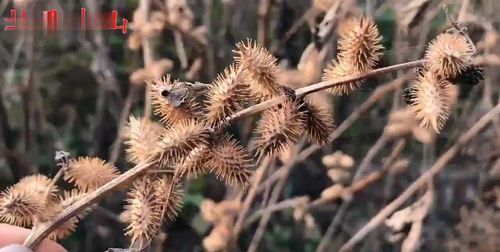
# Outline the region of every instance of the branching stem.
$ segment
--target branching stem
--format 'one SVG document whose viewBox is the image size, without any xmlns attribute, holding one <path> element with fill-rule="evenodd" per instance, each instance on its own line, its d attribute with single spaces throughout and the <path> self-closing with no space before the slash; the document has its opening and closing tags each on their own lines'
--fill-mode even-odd
<svg viewBox="0 0 500 252">
<path fill-rule="evenodd" d="M 59 214 L 51 221 L 42 225 L 36 229 L 32 231 L 31 235 L 25 240 L 23 245 L 33 249 L 54 230 L 60 225 L 86 208 L 95 203 L 106 194 L 117 188 L 125 186 L 132 182 L 136 178 L 143 173 L 150 167 L 152 163 L 143 163 L 135 166 L 131 169 L 101 187 L 95 191 L 89 193 L 84 197 Z M 421 66 L 424 62 L 423 59 L 368 71 L 362 74 L 344 77 L 338 80 L 322 82 L 295 90 L 297 96 L 303 96 L 338 85 L 355 81 L 388 73 Z M 283 95 L 255 105 L 241 111 L 227 118 L 230 122 L 244 117 L 255 114 L 264 110 L 278 103 L 285 97 Z"/>
</svg>

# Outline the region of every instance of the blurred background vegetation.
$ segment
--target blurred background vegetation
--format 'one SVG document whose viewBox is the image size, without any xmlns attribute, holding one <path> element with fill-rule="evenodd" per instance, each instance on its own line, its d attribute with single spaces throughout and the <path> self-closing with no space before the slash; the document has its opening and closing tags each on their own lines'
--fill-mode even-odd
<svg viewBox="0 0 500 252">
<path fill-rule="evenodd" d="M 97 156 L 114 163 L 122 172 L 130 168 L 117 138 L 122 120 L 130 114 L 141 115 L 145 109 L 144 81 L 167 74 L 179 79 L 209 83 L 232 61 L 234 44 L 252 37 L 265 45 L 280 61 L 286 85 L 296 88 L 319 82 L 323 68 L 334 56 L 338 36 L 335 32 L 321 46 L 329 50 L 314 48 L 322 38 L 320 24 L 336 0 L 254 0 L 165 0 L 69 0 L 65 1 L 1 0 L 0 13 L 6 18 L 12 8 L 27 8 L 30 17 L 56 7 L 64 17 L 80 18 L 80 8 L 85 7 L 89 13 L 105 13 L 114 10 L 131 22 L 127 35 L 118 30 L 61 30 L 52 35 L 39 31 L 4 31 L 5 19 L 0 34 L 0 129 L 0 188 L 5 188 L 28 174 L 41 173 L 52 177 L 57 171 L 54 160 L 55 150 L 65 150 L 73 156 Z M 445 251 L 458 246 L 463 251 L 498 251 L 500 244 L 499 188 L 500 164 L 500 125 L 497 119 L 496 126 L 479 136 L 450 163 L 448 169 L 436 179 L 435 205 L 425 222 L 420 251 Z M 403 173 L 381 179 L 356 196 L 331 244 L 332 251 L 344 242 L 375 213 L 404 189 L 486 111 L 499 102 L 499 82 L 500 40 L 498 35 L 500 2 L 493 0 L 445 0 L 452 15 L 466 27 L 486 65 L 486 80 L 480 85 L 461 90 L 461 98 L 445 128 L 425 158 L 423 144 L 410 136 L 402 156 L 410 164 Z M 381 32 L 386 50 L 380 67 L 422 58 L 428 40 L 450 27 L 442 8 L 443 0 L 345 0 L 343 16 L 339 14 L 333 19 L 335 31 L 345 16 L 364 14 L 374 18 Z M 398 89 L 387 94 L 352 124 L 350 128 L 332 143 L 294 166 L 281 198 L 285 199 L 304 195 L 313 199 L 318 198 L 323 190 L 332 184 L 321 158 L 339 150 L 352 158 L 356 168 L 383 132 L 390 112 L 405 106 Z M 165 228 L 166 239 L 153 246 L 158 251 L 203 251 L 202 239 L 209 234 L 212 226 L 200 216 L 200 204 L 208 198 L 218 202 L 233 194 L 210 175 L 186 183 L 184 204 L 180 217 Z M 315 251 L 341 201 L 334 201 L 313 210 L 314 225 L 295 220 L 292 208 L 274 214 L 261 242 L 259 251 Z M 73 235 L 61 243 L 70 251 L 104 251 L 109 248 L 128 247 L 119 215 L 122 210 L 124 191 L 106 197 L 95 211 L 84 220 Z M 400 72 L 370 79 L 360 90 L 349 96 L 336 97 L 320 94 L 314 99 L 331 109 L 338 125 L 374 92 L 376 87 L 405 74 Z M 400 241 L 385 227 L 369 236 L 358 251 L 399 251 Z M 232 130 L 244 144 L 248 142 L 255 117 L 232 125 Z M 380 168 L 395 141 L 389 140 L 384 148 L 369 163 L 369 170 Z M 242 250 L 246 249 L 256 228 L 255 223 L 243 231 L 240 241 Z M 134 15 L 134 11 L 145 6 L 147 15 Z M 306 54 L 307 48 L 316 52 Z"/>
</svg>

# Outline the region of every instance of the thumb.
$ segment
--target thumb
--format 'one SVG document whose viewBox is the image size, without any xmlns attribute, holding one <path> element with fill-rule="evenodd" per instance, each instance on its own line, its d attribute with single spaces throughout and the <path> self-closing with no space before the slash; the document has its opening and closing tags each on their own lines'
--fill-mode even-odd
<svg viewBox="0 0 500 252">
<path fill-rule="evenodd" d="M 0 252 L 33 252 L 32 250 L 24 246 L 17 244 L 11 244 L 13 245 L 9 245 L 2 248 L 0 248 Z"/>
</svg>

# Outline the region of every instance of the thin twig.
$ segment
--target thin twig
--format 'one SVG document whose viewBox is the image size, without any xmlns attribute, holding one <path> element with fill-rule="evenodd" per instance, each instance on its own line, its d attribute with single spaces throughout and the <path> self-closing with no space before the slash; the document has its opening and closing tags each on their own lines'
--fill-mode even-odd
<svg viewBox="0 0 500 252">
<path fill-rule="evenodd" d="M 203 19 L 203 24 L 206 28 L 209 31 L 207 35 L 209 36 L 208 41 L 208 45 L 207 43 L 205 52 L 206 57 L 207 65 L 206 64 L 209 79 L 213 79 L 216 75 L 216 68 L 214 48 L 214 39 L 212 27 L 212 12 L 213 0 L 204 0 L 203 2 L 205 10 L 204 12 Z"/>
<path fill-rule="evenodd" d="M 110 60 L 108 56 L 109 49 L 106 44 L 104 35 L 102 30 L 96 29 L 92 30 L 93 37 L 93 41 L 96 45 L 96 49 L 88 47 L 89 51 L 95 52 L 93 67 L 91 69 L 98 83 L 98 92 L 96 100 L 94 120 L 90 127 L 90 131 L 92 135 L 93 141 L 89 151 L 90 155 L 99 155 L 101 151 L 100 148 L 102 142 L 104 131 L 105 116 L 108 108 L 108 100 L 109 96 L 108 92 L 112 91 L 118 99 L 121 99 L 120 93 L 120 89 L 118 82 L 112 69 Z M 85 0 L 90 16 L 89 21 L 93 27 L 100 27 L 101 20 L 96 16 L 100 11 L 100 7 L 96 0 Z"/>
<path fill-rule="evenodd" d="M 341 85 L 367 78 L 385 74 L 406 69 L 423 66 L 424 60 L 417 60 L 400 64 L 368 71 L 362 74 L 347 76 L 336 80 L 326 81 L 321 82 L 308 86 L 294 90 L 297 97 L 302 97 L 312 93 L 332 87 L 336 85 Z M 280 96 L 265 101 L 250 107 L 242 110 L 226 118 L 227 121 L 233 121 L 237 119 L 251 115 L 262 111 L 270 107 L 279 103 L 286 96 Z"/>
<path fill-rule="evenodd" d="M 241 210 L 235 223 L 233 231 L 233 237 L 238 237 L 241 230 L 243 221 L 252 204 L 255 197 L 257 195 L 256 192 L 257 185 L 259 185 L 262 180 L 267 172 L 267 171 L 271 165 L 271 159 L 267 158 L 263 160 L 263 161 L 258 169 L 257 169 L 254 181 L 252 181 L 252 188 L 248 193 L 246 197 Z"/>
<path fill-rule="evenodd" d="M 154 59 L 154 54 L 150 39 L 148 38 L 143 38 L 142 40 L 144 67 L 146 70 L 153 63 Z M 145 85 L 145 89 L 144 110 L 144 118 L 150 118 L 152 109 L 151 106 L 150 95 L 150 85 Z M 143 14 L 143 23 L 147 23 L 149 15 L 150 7 L 150 0 L 140 0 L 138 9 L 139 8 Z"/>
<path fill-rule="evenodd" d="M 176 50 L 178 55 L 181 66 L 182 69 L 186 69 L 188 66 L 188 62 L 184 46 L 184 42 L 182 40 L 182 35 L 178 30 L 174 30 L 173 32 L 174 36 Z"/>
<path fill-rule="evenodd" d="M 258 247 L 263 236 L 272 214 L 273 211 L 267 210 L 263 215 L 260 220 L 259 225 L 253 237 L 247 252 L 254 252 L 258 250 Z M 274 188 L 270 197 L 268 205 L 274 205 L 278 201 L 282 191 L 288 179 L 290 173 L 295 163 L 293 159 L 283 166 L 285 171 L 275 187 Z M 293 155 L 295 158 L 302 147 L 304 143 L 303 138 L 293 149 L 292 157 Z"/>
<path fill-rule="evenodd" d="M 53 178 L 52 178 L 50 183 L 45 192 L 45 194 L 44 198 L 47 199 L 48 199 L 52 190 L 59 180 L 64 175 L 68 168 L 68 164 L 66 163 L 64 163 Z"/>
<path fill-rule="evenodd" d="M 258 210 L 256 211 L 250 216 L 246 219 L 244 223 L 243 228 L 247 228 L 248 227 L 256 221 L 259 220 L 264 213 L 271 212 L 271 213 L 285 209 L 291 208 L 296 206 L 306 201 L 308 197 L 306 196 L 299 196 L 301 197 L 297 197 L 289 199 L 284 200 L 277 203 Z"/>
<path fill-rule="evenodd" d="M 334 33 L 334 29 L 336 22 L 334 22 L 340 18 L 337 14 L 344 0 L 338 0 L 340 1 L 335 1 L 334 3 L 326 13 L 326 14 L 322 21 L 319 25 L 317 36 L 319 37 L 319 41 L 321 45 L 326 44 L 332 37 Z"/>
<path fill-rule="evenodd" d="M 382 178 L 390 169 L 394 163 L 395 159 L 403 149 L 405 144 L 405 140 L 401 139 L 398 143 L 386 162 L 382 168 L 365 176 L 342 190 L 348 195 L 352 195 L 366 188 L 370 185 Z M 285 200 L 278 203 L 271 205 L 264 209 L 261 209 L 255 212 L 246 220 L 244 224 L 244 228 L 247 228 L 260 218 L 267 211 L 273 212 L 278 211 L 292 207 L 294 207 L 298 204 L 304 201 L 304 196 L 294 198 Z M 326 203 L 332 201 L 332 199 L 319 198 L 309 203 L 307 207 L 310 211 L 310 209 Z M 337 211 L 341 211 L 340 209 Z"/>
<path fill-rule="evenodd" d="M 446 166 L 460 150 L 460 149 L 477 135 L 494 119 L 500 114 L 500 104 L 498 104 L 488 112 L 464 134 L 458 139 L 456 143 L 452 146 L 435 162 L 433 166 L 424 173 L 416 180 L 398 197 L 390 203 L 377 214 L 364 226 L 346 243 L 339 250 L 344 252 L 349 251 L 368 234 L 382 223 L 386 218 L 400 207 L 400 206 L 423 186 L 427 184 L 432 178 L 446 167 Z"/>
<path fill-rule="evenodd" d="M 258 29 L 257 40 L 260 45 L 266 45 L 268 29 L 269 29 L 269 17 L 271 6 L 271 1 L 269 0 L 261 0 L 259 1 L 258 10 L 258 20 L 257 18 L 258 25 Z"/>
<path fill-rule="evenodd" d="M 333 235 L 337 230 L 341 223 L 344 216 L 352 201 L 353 198 L 352 195 L 349 197 L 344 199 L 344 200 L 336 213 L 316 250 L 318 252 L 325 251 Z M 389 139 L 383 134 L 372 147 L 367 154 L 361 163 L 359 168 L 354 176 L 353 181 L 353 187 L 360 180 L 360 176 L 363 171 L 368 165 L 374 157 L 378 151 L 385 146 L 385 142 Z M 388 159 L 383 166 L 382 171 L 385 171 L 389 169 L 404 148 L 405 144 L 405 140 L 400 140 L 394 147 Z M 310 205 L 315 205 L 314 202 Z"/>
<path fill-rule="evenodd" d="M 330 242 L 331 238 L 337 229 L 341 222 L 343 218 L 345 213 L 350 205 L 352 201 L 352 196 L 345 199 L 333 218 L 326 232 L 320 242 L 315 252 L 321 252 L 325 250 Z M 375 143 L 369 150 L 361 162 L 353 178 L 353 182 L 357 182 L 360 177 L 365 171 L 369 166 L 369 165 L 379 152 L 384 149 L 387 142 L 390 138 L 386 135 L 382 134 Z"/>
<path fill-rule="evenodd" d="M 108 161 L 110 164 L 114 164 L 118 160 L 120 152 L 122 142 L 123 138 L 123 132 L 127 123 L 127 119 L 130 113 L 132 106 L 134 100 L 138 89 L 136 85 L 131 83 L 129 93 L 125 101 L 125 103 L 120 116 L 119 122 L 117 128 L 117 134 L 113 143 L 111 147 L 110 153 L 110 157 Z"/>
</svg>

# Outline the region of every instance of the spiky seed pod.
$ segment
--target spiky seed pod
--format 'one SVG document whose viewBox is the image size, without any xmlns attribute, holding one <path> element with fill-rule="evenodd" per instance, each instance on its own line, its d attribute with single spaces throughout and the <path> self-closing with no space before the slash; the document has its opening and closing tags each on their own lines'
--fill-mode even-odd
<svg viewBox="0 0 500 252">
<path fill-rule="evenodd" d="M 52 180 L 46 176 L 41 174 L 37 174 L 33 175 L 30 175 L 22 178 L 15 186 L 20 190 L 26 191 L 28 193 L 32 193 L 41 199 L 46 196 L 48 201 L 52 200 L 56 196 L 58 189 L 56 185 L 53 185 L 50 191 L 46 191 L 49 189 Z M 45 205 L 46 201 L 43 201 Z"/>
<path fill-rule="evenodd" d="M 205 112 L 206 112 L 207 120 L 210 125 L 214 125 L 225 122 L 225 118 L 239 110 L 243 109 L 244 104 L 249 98 L 249 88 L 245 83 L 242 74 L 238 72 L 234 64 L 232 64 L 225 69 L 223 74 L 220 74 L 210 87 L 207 96 L 207 104 Z"/>
<path fill-rule="evenodd" d="M 35 216 L 41 216 L 44 210 L 44 201 L 37 194 L 32 191 L 21 190 L 15 186 L 9 188 L 0 194 L 0 221 L 3 222 L 18 226 L 27 227 L 31 225 Z"/>
<path fill-rule="evenodd" d="M 334 81 L 340 78 L 352 75 L 358 74 L 360 73 L 358 70 L 354 69 L 352 65 L 346 64 L 342 62 L 339 63 L 334 59 L 324 71 L 322 79 L 324 81 Z M 358 88 L 363 84 L 363 80 L 356 81 L 347 83 L 333 86 L 333 87 L 326 89 L 326 91 L 334 95 L 346 95 L 350 93 Z"/>
<path fill-rule="evenodd" d="M 128 225 L 125 229 L 125 235 L 129 236 L 134 247 L 141 249 L 145 248 L 158 233 L 162 224 L 163 218 L 162 219 L 163 201 L 157 197 L 156 188 L 157 184 L 152 182 L 150 178 L 146 177 L 142 177 L 134 182 L 132 190 L 128 193 L 126 201 L 125 210 L 127 213 L 126 223 L 127 221 Z"/>
<path fill-rule="evenodd" d="M 155 194 L 157 199 L 161 202 L 163 202 L 162 209 L 162 219 L 165 221 L 173 221 L 178 215 L 182 207 L 182 202 L 183 194 L 182 190 L 178 185 L 178 181 L 173 181 L 172 176 L 161 176 L 154 181 L 155 187 Z"/>
<path fill-rule="evenodd" d="M 264 48 L 256 43 L 256 42 L 248 39 L 246 43 L 240 42 L 236 45 L 238 49 L 234 58 L 237 63 L 239 69 L 243 70 L 243 74 L 245 78 L 245 82 L 249 84 L 251 97 L 255 97 L 259 100 L 266 100 L 280 94 L 279 75 L 280 69 L 277 63 L 277 59 Z"/>
<path fill-rule="evenodd" d="M 178 122 L 172 125 L 166 133 L 161 138 L 158 144 L 155 156 L 159 159 L 160 166 L 174 165 L 186 158 L 193 149 L 207 144 L 210 136 L 209 130 L 205 126 L 204 124 L 193 119 L 189 119 Z"/>
<path fill-rule="evenodd" d="M 202 146 L 196 147 L 189 153 L 187 157 L 183 159 L 181 163 L 179 163 L 177 167 L 178 171 L 178 176 L 181 178 L 187 177 L 188 178 L 196 178 L 204 173 L 208 170 L 206 167 L 206 161 L 207 157 L 210 152 L 209 148 L 204 145 Z"/>
<path fill-rule="evenodd" d="M 451 88 L 451 83 L 443 79 L 439 81 L 434 74 L 427 72 L 414 83 L 412 96 L 414 97 L 411 101 L 413 104 L 410 109 L 414 112 L 416 118 L 420 123 L 420 127 L 432 128 L 437 134 L 442 129 L 450 114 L 453 101 L 453 96 Z"/>
<path fill-rule="evenodd" d="M 154 113 L 160 117 L 161 122 L 169 125 L 182 120 L 201 117 L 201 111 L 199 103 L 195 99 L 194 95 L 189 92 L 193 92 L 183 83 L 176 80 L 172 81 L 170 75 L 168 75 L 158 80 L 147 83 L 150 87 L 150 96 L 152 104 L 154 108 Z"/>
<path fill-rule="evenodd" d="M 402 97 L 404 101 L 407 105 L 412 106 L 414 103 L 416 97 L 417 89 L 415 86 L 411 85 L 408 87 L 403 89 L 402 92 Z"/>
<path fill-rule="evenodd" d="M 429 45 L 425 54 L 426 66 L 428 70 L 445 78 L 452 78 L 465 71 L 472 61 L 473 50 L 472 46 L 464 36 L 457 34 L 444 33 L 437 36 Z"/>
<path fill-rule="evenodd" d="M 483 80 L 484 80 L 484 70 L 482 67 L 473 65 L 468 67 L 461 73 L 452 78 L 447 79 L 453 84 L 458 84 L 465 85 L 474 86 L 478 84 Z"/>
<path fill-rule="evenodd" d="M 49 236 L 50 239 L 55 240 L 60 240 L 66 238 L 74 232 L 78 224 L 91 209 L 88 208 L 76 215 L 57 227 Z M 69 191 L 65 191 L 62 196 L 60 196 L 57 203 L 50 207 L 48 211 L 51 215 L 47 220 L 51 219 L 64 210 L 85 196 L 86 194 L 78 190 L 73 190 Z"/>
<path fill-rule="evenodd" d="M 384 48 L 381 43 L 382 38 L 375 23 L 371 18 L 364 17 L 348 23 L 351 27 L 345 28 L 345 33 L 338 42 L 339 56 L 339 61 L 342 61 L 349 65 L 352 65 L 355 70 L 362 71 L 369 70 L 376 66 L 383 54 L 383 50 Z"/>
<path fill-rule="evenodd" d="M 303 132 L 305 127 L 304 115 L 301 111 L 300 106 L 303 104 L 287 99 L 276 106 L 270 108 L 263 112 L 262 117 L 258 123 L 256 130 L 257 136 L 254 140 L 254 147 L 257 151 L 257 155 L 260 157 L 277 153 L 284 151 L 288 145 L 296 143 Z"/>
<path fill-rule="evenodd" d="M 126 147 L 125 151 L 127 155 L 127 159 L 132 163 L 137 164 L 143 162 L 147 162 L 153 153 L 161 135 L 165 133 L 167 130 L 157 123 L 151 121 L 147 119 L 138 118 L 131 116 L 124 135 L 124 143 Z"/>
<path fill-rule="evenodd" d="M 335 128 L 333 116 L 325 109 L 313 104 L 309 101 L 305 101 L 303 106 L 301 107 L 304 114 L 306 127 L 306 132 L 307 140 L 312 143 L 320 145 L 323 145 L 331 142 L 331 135 Z"/>
<path fill-rule="evenodd" d="M 120 173 L 117 168 L 103 160 L 99 158 L 95 157 L 79 157 L 78 159 L 74 159 L 70 161 L 67 171 L 64 175 L 64 179 L 69 182 L 75 184 L 77 188 L 83 192 L 87 192 L 92 191 L 96 189 L 117 177 Z"/>
<path fill-rule="evenodd" d="M 251 176 L 252 158 L 249 152 L 228 134 L 224 134 L 217 142 L 211 150 L 207 163 L 211 171 L 215 173 L 216 177 L 229 186 L 237 186 L 246 187 L 248 184 Z"/>
</svg>

